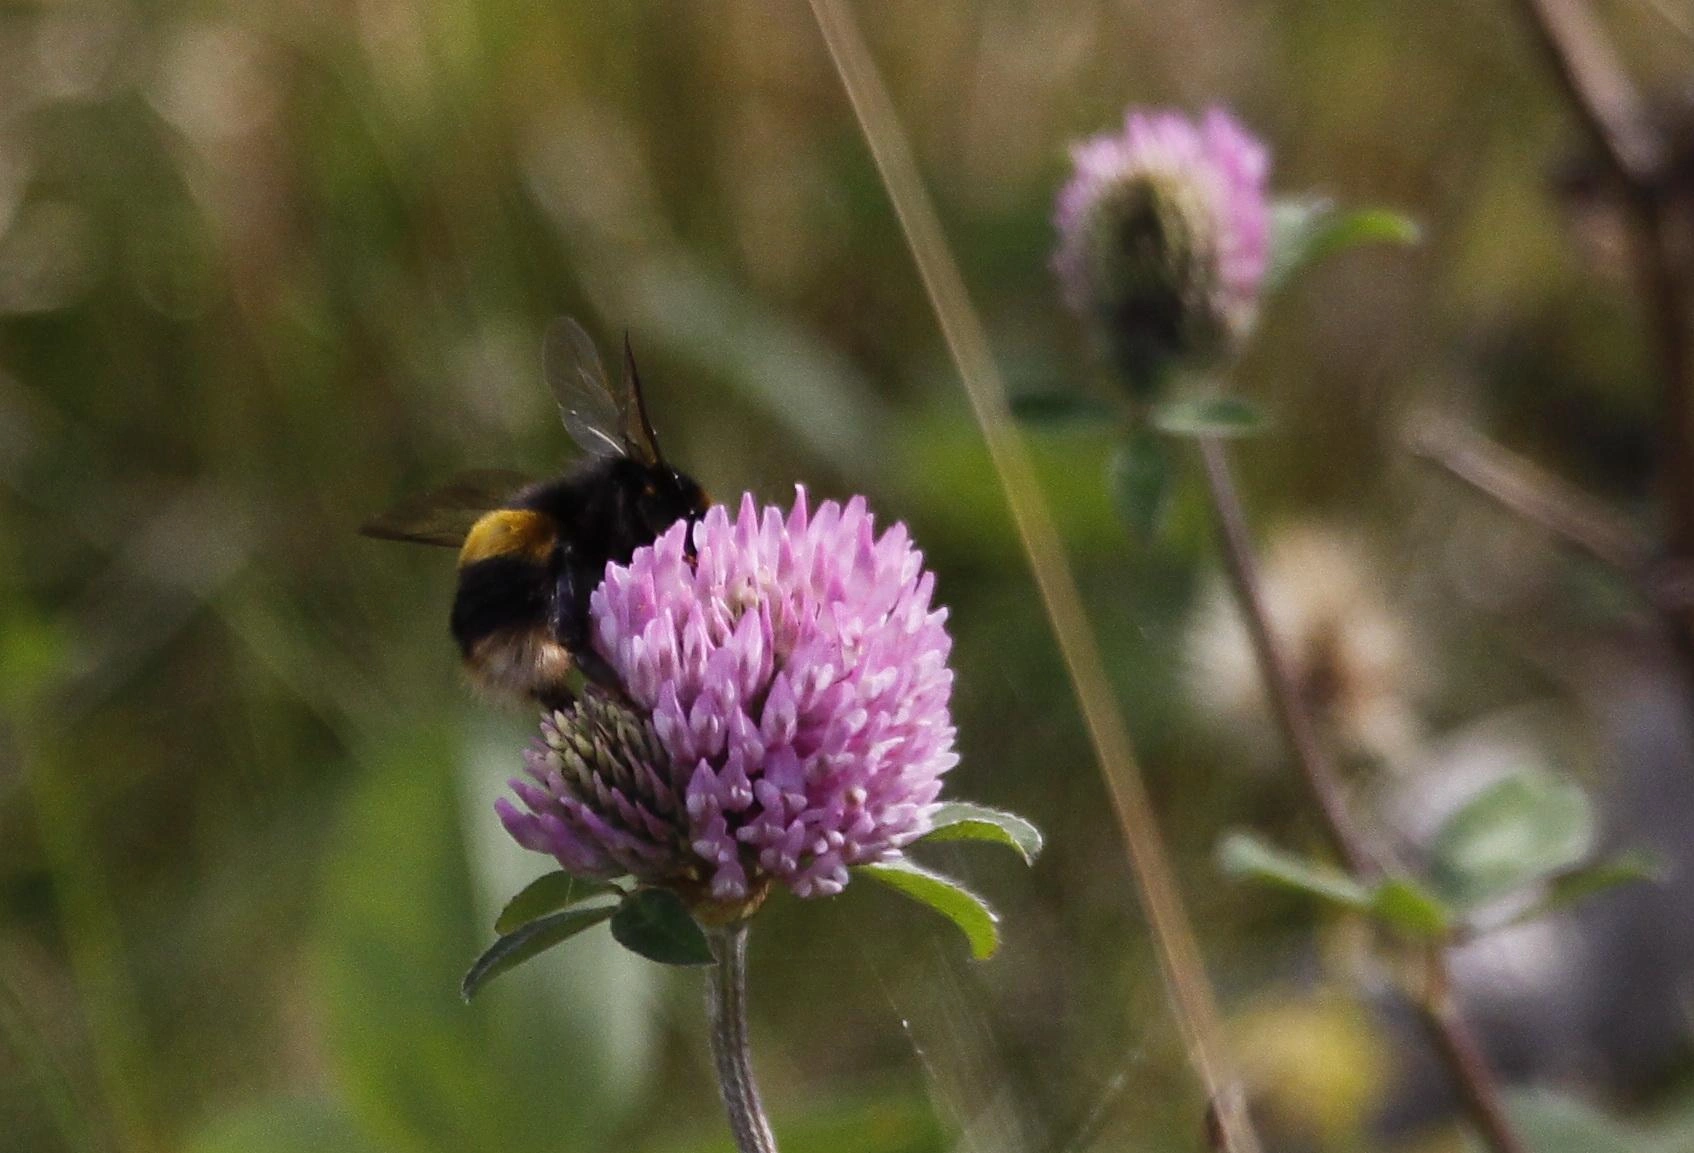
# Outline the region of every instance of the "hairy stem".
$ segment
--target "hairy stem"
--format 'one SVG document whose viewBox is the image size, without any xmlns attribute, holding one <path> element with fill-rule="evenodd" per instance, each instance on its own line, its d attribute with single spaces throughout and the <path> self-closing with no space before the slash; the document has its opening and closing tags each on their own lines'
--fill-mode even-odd
<svg viewBox="0 0 1694 1153">
<path fill-rule="evenodd" d="M 1259 1145 L 1226 1053 L 1215 998 L 1099 647 L 1087 620 L 1077 583 L 1022 438 L 1012 419 L 1005 384 L 995 362 L 979 315 L 972 305 L 888 93 L 846 4 L 836 0 L 810 0 L 812 10 L 887 190 L 982 433 L 1075 692 L 1106 788 L 1118 819 L 1184 1047 L 1217 1116 L 1223 1153 L 1257 1153 Z"/>
<path fill-rule="evenodd" d="M 777 1146 L 759 1098 L 752 1071 L 746 1007 L 746 957 L 748 924 L 745 920 L 708 930 L 716 962 L 709 972 L 707 1004 L 712 1052 L 722 1098 L 739 1153 L 777 1153 Z"/>
<path fill-rule="evenodd" d="M 1223 443 L 1213 437 L 1200 438 L 1200 450 L 1228 573 L 1242 611 L 1274 709 L 1334 847 L 1355 875 L 1368 878 L 1380 875 L 1381 868 L 1368 843 L 1349 815 L 1342 783 L 1319 738 L 1295 670 L 1269 618 L 1244 511 Z M 1506 1120 L 1499 1087 L 1475 1038 L 1448 991 L 1445 958 L 1436 950 L 1427 958 L 1426 987 L 1418 1001 L 1426 1025 L 1454 1081 L 1472 1123 L 1494 1153 L 1527 1153 Z"/>
</svg>

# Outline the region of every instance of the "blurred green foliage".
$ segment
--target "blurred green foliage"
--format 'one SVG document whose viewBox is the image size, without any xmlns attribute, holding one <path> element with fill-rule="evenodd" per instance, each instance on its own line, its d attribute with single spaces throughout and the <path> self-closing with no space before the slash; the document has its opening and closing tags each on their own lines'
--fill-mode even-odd
<svg viewBox="0 0 1694 1153">
<path fill-rule="evenodd" d="M 1114 830 L 1012 530 L 898 231 L 803 8 L 764 0 L 135 4 L 11 4 L 0 23 L 0 1146 L 23 1153 L 723 1149 L 694 985 L 583 938 L 462 1005 L 455 989 L 506 895 L 546 867 L 505 843 L 489 808 L 529 731 L 463 691 L 445 629 L 451 558 L 356 538 L 361 519 L 464 466 L 560 467 L 567 453 L 539 376 L 540 331 L 555 313 L 577 313 L 609 341 L 628 328 L 667 450 L 719 494 L 862 491 L 925 544 L 957 639 L 960 793 L 1029 815 L 1050 837 L 1038 869 L 938 845 L 944 866 L 996 899 L 1007 942 L 993 964 L 973 967 L 952 930 L 891 900 L 774 901 L 753 943 L 755 1033 L 764 1088 L 789 1151 L 982 1149 L 1192 1148 L 1203 1105 L 1182 1068 Z M 1048 213 L 1068 139 L 1114 122 L 1127 102 L 1231 103 L 1276 146 L 1278 185 L 1404 208 L 1426 224 L 1424 249 L 1341 257 L 1274 308 L 1240 378 L 1276 427 L 1240 452 L 1259 515 L 1343 520 L 1393 559 L 1392 595 L 1450 660 L 1423 704 L 1437 724 L 1549 689 L 1545 666 L 1488 604 L 1453 593 L 1447 564 L 1498 526 L 1462 494 L 1394 465 L 1398 416 L 1426 400 L 1458 407 L 1628 504 L 1644 499 L 1652 396 L 1627 289 L 1547 192 L 1571 134 L 1505 4 L 1187 0 L 1167 5 L 988 0 L 975 5 L 860 5 L 975 296 L 1020 392 L 1099 391 L 1105 384 L 1048 283 Z M 1294 841 L 1312 835 L 1283 779 L 1254 773 L 1191 703 L 1184 632 L 1210 552 L 1182 455 L 1161 551 L 1125 539 L 1107 491 L 1110 430 L 1036 434 L 1043 482 L 1080 569 L 1217 973 L 1234 990 L 1280 975 L 1306 912 L 1219 884 L 1209 854 L 1224 824 L 1269 824 Z"/>
</svg>

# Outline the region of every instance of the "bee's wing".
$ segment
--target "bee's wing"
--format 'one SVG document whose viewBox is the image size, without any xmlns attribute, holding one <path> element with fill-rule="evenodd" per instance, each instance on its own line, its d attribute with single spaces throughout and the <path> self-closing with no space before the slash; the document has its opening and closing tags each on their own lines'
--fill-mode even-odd
<svg viewBox="0 0 1694 1153">
<path fill-rule="evenodd" d="M 501 506 L 516 492 L 531 483 L 528 477 L 509 470 L 485 469 L 460 473 L 443 486 L 409 499 L 382 515 L 361 526 L 360 533 L 369 537 L 459 548 L 471 528 L 482 515 Z"/>
<path fill-rule="evenodd" d="M 629 455 L 631 445 L 625 434 L 628 412 L 628 394 L 614 393 L 607 381 L 604 367 L 593 340 L 576 320 L 563 316 L 549 325 L 544 342 L 544 375 L 559 408 L 564 425 L 574 441 L 587 453 L 600 458 Z"/>
<path fill-rule="evenodd" d="M 562 316 L 549 327 L 544 346 L 544 372 L 568 432 L 580 447 L 595 457 L 629 456 L 652 466 L 662 462 L 653 431 L 645 411 L 637 373 L 626 333 L 624 348 L 624 373 L 617 386 L 610 384 L 594 341 L 576 320 Z"/>
</svg>

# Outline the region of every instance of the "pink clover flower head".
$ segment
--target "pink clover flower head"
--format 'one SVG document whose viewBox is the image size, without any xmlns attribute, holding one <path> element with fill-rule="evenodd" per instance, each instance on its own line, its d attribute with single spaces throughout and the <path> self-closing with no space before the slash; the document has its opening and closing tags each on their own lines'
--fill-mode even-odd
<svg viewBox="0 0 1694 1153">
<path fill-rule="evenodd" d="M 1067 306 L 1104 329 L 1103 335 L 1134 377 L 1148 378 L 1171 360 L 1210 359 L 1240 340 L 1253 324 L 1270 254 L 1269 151 L 1224 110 L 1212 109 L 1198 123 L 1175 111 L 1130 109 L 1122 133 L 1098 135 L 1072 146 L 1073 176 L 1058 196 L 1055 215 L 1058 245 L 1053 262 Z"/>
<path fill-rule="evenodd" d="M 499 815 L 520 844 L 554 855 L 568 871 L 595 876 L 631 875 L 718 903 L 757 902 L 774 880 L 802 897 L 831 895 L 846 887 L 851 866 L 889 861 L 930 829 L 943 775 L 958 762 L 949 705 L 953 678 L 945 610 L 931 606 L 934 581 L 901 523 L 878 533 L 863 498 L 810 508 L 802 489 L 790 510 L 759 506 L 747 495 L 734 516 L 717 505 L 695 524 L 678 523 L 624 565 L 613 564 L 590 600 L 595 648 L 621 681 L 628 700 L 609 723 L 597 693 L 547 720 L 513 792 L 523 807 L 502 800 Z"/>
</svg>

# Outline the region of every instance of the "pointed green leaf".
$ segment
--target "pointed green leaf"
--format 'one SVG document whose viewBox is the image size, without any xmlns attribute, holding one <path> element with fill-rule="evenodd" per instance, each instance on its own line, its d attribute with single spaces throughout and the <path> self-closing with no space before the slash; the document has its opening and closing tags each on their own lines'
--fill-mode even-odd
<svg viewBox="0 0 1694 1153">
<path fill-rule="evenodd" d="M 509 933 L 537 919 L 595 897 L 621 897 L 624 892 L 609 880 L 589 880 L 560 871 L 537 876 L 511 899 L 495 921 L 495 933 Z"/>
<path fill-rule="evenodd" d="M 1139 428 L 1130 433 L 1116 448 L 1109 463 L 1109 489 L 1116 509 L 1138 542 L 1145 543 L 1155 539 L 1164 520 L 1170 501 L 1172 473 L 1168 448 L 1163 440 L 1149 429 Z"/>
<path fill-rule="evenodd" d="M 1333 254 L 1365 243 L 1412 244 L 1420 240 L 1420 228 L 1409 217 L 1388 209 L 1374 208 L 1345 210 L 1323 197 L 1305 197 L 1280 200 L 1272 208 L 1270 267 L 1265 278 L 1267 292 L 1286 286 L 1298 273 Z"/>
<path fill-rule="evenodd" d="M 853 871 L 872 878 L 927 906 L 951 920 L 965 934 L 975 959 L 982 960 L 993 955 L 999 946 L 998 917 L 984 900 L 956 881 L 923 868 L 907 860 L 900 859 L 889 863 L 857 866 Z"/>
<path fill-rule="evenodd" d="M 461 994 L 467 1002 L 490 980 L 562 942 L 612 917 L 617 906 L 606 906 L 570 909 L 534 920 L 501 937 L 477 959 L 462 981 Z"/>
<path fill-rule="evenodd" d="M 691 915 L 679 896 L 667 889 L 641 889 L 628 895 L 618 907 L 611 924 L 612 934 L 618 942 L 639 955 L 663 964 L 681 966 L 712 965 L 714 957 L 704 931 Z"/>
<path fill-rule="evenodd" d="M 1152 423 L 1161 431 L 1169 435 L 1185 437 L 1207 436 L 1218 437 L 1237 437 L 1251 435 L 1261 430 L 1263 421 L 1258 409 L 1243 397 L 1230 395 L 1179 399 L 1159 405 L 1152 413 Z"/>
<path fill-rule="evenodd" d="M 1362 912 L 1372 911 L 1374 894 L 1369 889 L 1337 869 L 1284 852 L 1268 845 L 1251 834 L 1238 832 L 1225 837 L 1218 849 L 1219 865 L 1228 876 L 1262 881 Z"/>
<path fill-rule="evenodd" d="M 527 885 L 504 906 L 495 924 L 496 932 L 503 934 L 510 933 L 527 923 L 596 896 L 621 896 L 623 890 L 608 882 L 581 878 L 562 871 L 557 871 L 541 876 Z"/>
<path fill-rule="evenodd" d="M 1019 422 L 1042 430 L 1065 431 L 1087 430 L 1108 426 L 1118 419 L 1118 413 L 1100 398 L 1068 392 L 1036 392 L 1014 395 L 1010 401 L 1012 414 Z"/>
<path fill-rule="evenodd" d="M 1532 769 L 1514 774 L 1485 790 L 1447 821 L 1433 839 L 1431 878 L 1440 894 L 1460 908 L 1471 908 L 1578 865 L 1593 850 L 1594 822 L 1591 808 L 1583 790 Z"/>
<path fill-rule="evenodd" d="M 1043 846 L 1043 836 L 1033 824 L 1015 814 L 965 802 L 951 802 L 941 806 L 932 821 L 932 829 L 921 841 L 985 841 L 1005 845 L 1017 851 L 1027 864 L 1033 864 Z"/>
<path fill-rule="evenodd" d="M 1375 919 L 1407 936 L 1422 940 L 1438 940 L 1451 932 L 1453 915 L 1440 900 L 1415 882 L 1404 878 L 1390 878 L 1380 883 L 1373 892 L 1371 912 Z"/>
<path fill-rule="evenodd" d="M 1662 879 L 1664 870 L 1661 862 L 1645 853 L 1627 853 L 1611 859 L 1588 865 L 1562 873 L 1552 878 L 1543 897 L 1529 909 L 1512 919 L 1511 923 L 1523 923 L 1566 908 L 1590 897 L 1620 886 L 1642 882 L 1655 882 Z"/>
<path fill-rule="evenodd" d="M 1662 862 L 1648 854 L 1638 852 L 1625 854 L 1560 874 L 1551 881 L 1547 903 L 1550 908 L 1562 907 L 1614 888 L 1629 884 L 1661 881 L 1665 873 Z"/>
</svg>

